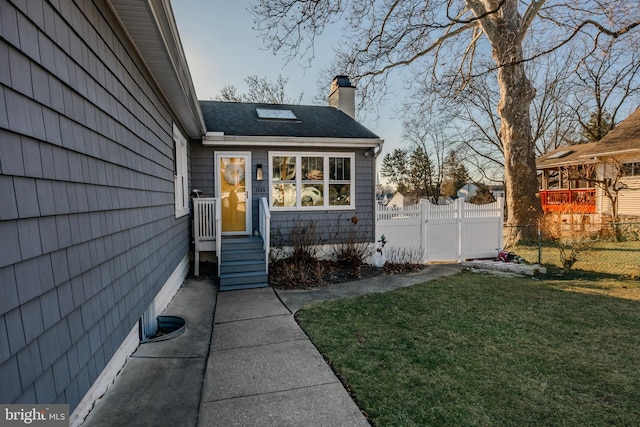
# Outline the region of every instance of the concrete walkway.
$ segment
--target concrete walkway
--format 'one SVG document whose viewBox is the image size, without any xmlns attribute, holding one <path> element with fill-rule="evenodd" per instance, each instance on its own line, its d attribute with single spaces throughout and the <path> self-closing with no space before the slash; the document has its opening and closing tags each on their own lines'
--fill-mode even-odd
<svg viewBox="0 0 640 427">
<path fill-rule="evenodd" d="M 433 264 L 420 271 L 403 275 L 383 275 L 356 281 L 336 284 L 324 287 L 302 290 L 276 290 L 278 295 L 286 306 L 294 313 L 307 304 L 324 301 L 389 291 L 422 283 L 436 279 L 440 277 L 456 274 L 465 268 L 460 264 Z"/>
<path fill-rule="evenodd" d="M 197 426 L 200 403 L 210 345 L 216 294 L 215 287 L 211 281 L 186 280 L 163 314 L 179 316 L 185 319 L 187 327 L 185 333 L 169 340 L 141 344 L 129 359 L 105 394 L 96 404 L 83 425 L 104 427 L 123 426 Z"/>
<path fill-rule="evenodd" d="M 272 288 L 257 289 L 228 292 L 218 294 L 211 351 L 208 362 L 200 414 L 199 426 L 369 426 L 367 421 L 322 357 L 295 322 L 291 313 L 280 301 Z"/>
<path fill-rule="evenodd" d="M 107 392 L 97 403 L 85 421 L 84 426 L 328 426 L 369 426 L 368 422 L 317 350 L 294 320 L 293 313 L 306 304 L 318 301 L 386 291 L 428 281 L 441 276 L 455 274 L 463 268 L 459 265 L 433 265 L 416 274 L 383 276 L 311 290 L 287 291 L 264 288 L 217 293 L 211 281 L 187 280 L 163 314 L 180 316 L 187 321 L 186 333 L 169 340 L 142 344 L 130 358 Z"/>
</svg>

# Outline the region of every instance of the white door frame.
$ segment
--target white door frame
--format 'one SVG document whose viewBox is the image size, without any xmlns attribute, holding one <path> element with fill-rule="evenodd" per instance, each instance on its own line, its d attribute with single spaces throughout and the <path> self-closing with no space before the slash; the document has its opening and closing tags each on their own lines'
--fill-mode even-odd
<svg viewBox="0 0 640 427">
<path fill-rule="evenodd" d="M 245 178 L 244 176 L 246 194 L 245 205 L 245 231 L 232 231 L 222 232 L 222 235 L 226 235 L 230 236 L 235 235 L 251 235 L 252 231 L 252 187 L 251 189 L 252 179 L 251 152 L 243 151 L 215 151 L 214 156 L 215 190 L 216 194 L 215 197 L 222 201 L 221 180 L 220 159 L 224 157 L 245 157 Z"/>
</svg>

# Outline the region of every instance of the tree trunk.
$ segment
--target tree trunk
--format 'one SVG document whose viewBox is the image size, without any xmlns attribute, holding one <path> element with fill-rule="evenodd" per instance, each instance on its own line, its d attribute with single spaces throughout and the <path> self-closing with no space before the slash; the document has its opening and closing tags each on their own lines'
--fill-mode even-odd
<svg viewBox="0 0 640 427">
<path fill-rule="evenodd" d="M 493 57 L 499 65 L 498 80 L 501 95 L 498 107 L 498 113 L 501 119 L 500 134 L 505 156 L 505 185 L 507 216 L 507 225 L 510 229 L 510 238 L 505 243 L 506 245 L 524 238 L 530 238 L 536 235 L 536 223 L 543 213 L 538 195 L 538 185 L 530 117 L 530 105 L 535 96 L 535 90 L 524 71 L 522 44 L 518 35 L 520 28 L 520 16 L 503 17 L 501 24 L 496 27 L 498 33 L 492 36 Z M 505 16 L 510 13 L 505 9 Z M 517 10 L 511 12 L 517 15 Z"/>
</svg>

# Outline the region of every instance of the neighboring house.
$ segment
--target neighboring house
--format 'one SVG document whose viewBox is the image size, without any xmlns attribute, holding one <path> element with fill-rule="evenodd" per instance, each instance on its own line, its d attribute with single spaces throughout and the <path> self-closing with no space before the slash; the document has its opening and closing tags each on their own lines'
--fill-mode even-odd
<svg viewBox="0 0 640 427">
<path fill-rule="evenodd" d="M 190 249 L 189 190 L 189 139 L 198 139 L 206 132 L 168 0 L 46 1 L 0 1 L 0 281 L 0 403 L 67 403 L 72 411 L 71 424 L 76 424 L 103 390 L 139 342 L 138 323 L 142 316 L 154 317 L 177 291 L 187 272 Z"/>
<path fill-rule="evenodd" d="M 475 195 L 478 190 L 478 186 L 476 184 L 472 183 L 467 183 L 457 191 L 456 196 L 459 198 L 465 198 L 463 199 L 468 200 L 470 199 Z"/>
<path fill-rule="evenodd" d="M 417 204 L 419 200 L 411 196 L 407 196 L 397 191 L 386 204 L 386 207 L 391 208 L 401 208 Z"/>
<path fill-rule="evenodd" d="M 501 185 L 486 185 L 480 184 L 480 187 L 476 184 L 472 183 L 467 183 L 462 187 L 458 190 L 456 196 L 459 198 L 463 198 L 468 201 L 476 196 L 477 192 L 482 188 L 486 189 L 492 196 L 496 200 L 505 196 L 504 187 Z"/>
<path fill-rule="evenodd" d="M 326 244 L 337 243 L 348 238 L 347 230 L 353 226 L 352 218 L 357 217 L 358 232 L 357 241 L 373 242 L 375 231 L 375 158 L 381 149 L 383 141 L 355 120 L 354 88 L 347 77 L 339 76 L 333 80 L 328 106 L 286 105 L 200 101 L 207 131 L 202 141 L 192 142 L 193 187 L 201 190 L 206 197 L 216 197 L 221 199 L 223 236 L 248 236 L 257 234 L 260 221 L 259 200 L 264 199 L 271 218 L 271 232 L 279 231 L 286 243 L 294 227 L 314 222 L 321 242 Z M 225 282 L 221 277 L 221 290 Z"/>
<path fill-rule="evenodd" d="M 491 193 L 495 200 L 497 200 L 500 198 L 504 198 L 505 196 L 505 190 L 503 185 L 491 185 L 487 186 L 487 188 L 490 193 Z"/>
<path fill-rule="evenodd" d="M 615 183 L 617 171 L 616 163 L 622 166 L 618 184 L 618 214 L 622 216 L 640 216 L 640 108 L 623 121 L 598 142 L 561 147 L 538 158 L 536 162 L 539 175 L 541 204 L 545 212 L 580 213 L 612 215 L 611 203 L 604 193 L 603 186 L 594 181 Z M 569 171 L 579 167 L 593 168 L 595 172 L 595 180 L 589 180 L 579 176 L 571 176 Z"/>
</svg>

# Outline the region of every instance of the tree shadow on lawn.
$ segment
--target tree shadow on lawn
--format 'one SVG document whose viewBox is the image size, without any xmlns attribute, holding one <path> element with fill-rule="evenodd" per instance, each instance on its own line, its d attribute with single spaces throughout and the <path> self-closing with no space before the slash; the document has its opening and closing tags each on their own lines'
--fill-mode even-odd
<svg viewBox="0 0 640 427">
<path fill-rule="evenodd" d="M 640 300 L 640 280 L 624 275 L 618 275 L 609 273 L 595 272 L 575 269 L 565 273 L 558 267 L 550 266 L 544 280 L 548 286 L 561 290 L 582 293 L 596 294 L 613 297 L 634 300 Z"/>
</svg>

